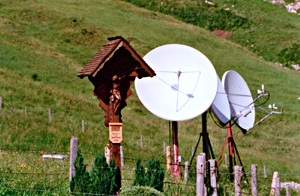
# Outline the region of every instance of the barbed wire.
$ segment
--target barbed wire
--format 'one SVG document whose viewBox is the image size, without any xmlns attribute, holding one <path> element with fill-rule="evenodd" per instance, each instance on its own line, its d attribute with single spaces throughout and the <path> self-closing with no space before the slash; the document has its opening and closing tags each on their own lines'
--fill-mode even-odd
<svg viewBox="0 0 300 196">
<path fill-rule="evenodd" d="M 112 196 L 114 195 L 102 194 L 92 193 L 88 193 L 72 192 L 57 191 L 55 190 L 42 190 L 38 189 L 22 188 L 16 188 L 4 187 L 0 187 L 2 189 L 12 190 L 17 191 L 24 191 L 39 192 L 56 193 L 68 194 L 81 195 L 91 195 L 108 196 Z"/>
<path fill-rule="evenodd" d="M 69 174 L 65 172 L 57 173 L 47 173 L 49 174 L 41 173 L 32 173 L 24 172 L 26 173 L 8 172 L 0 172 L 1 173 L 7 174 L 26 175 L 56 175 Z M 44 190 L 32 189 L 16 189 L 12 188 L 4 187 L 5 188 L 13 190 L 30 191 L 39 191 L 39 192 L 43 191 L 55 193 L 63 193 L 68 194 L 67 192 L 59 191 Z M 189 186 L 194 187 L 197 185 L 179 183 L 173 182 L 169 182 L 167 181 L 162 183 L 167 184 L 175 184 L 185 186 Z M 82 193 L 74 193 L 70 192 L 69 194 L 74 194 L 93 195 L 106 195 L 104 194 L 100 194 Z M 121 169 L 126 170 L 132 170 L 132 171 L 137 170 L 139 169 L 133 168 L 128 168 L 130 167 L 124 168 L 124 167 Z M 257 180 L 262 184 L 266 185 L 269 189 L 271 189 L 270 186 L 259 179 Z M 115 167 L 99 167 L 97 168 L 108 169 L 118 169 Z M 233 173 L 229 173 L 223 172 L 218 174 L 225 175 L 234 175 Z M 248 176 L 251 176 L 251 174 L 243 172 L 239 172 L 239 174 L 244 174 Z M 124 181 L 131 181 L 134 179 L 121 179 Z M 242 193 L 242 194 L 249 195 L 249 193 L 243 192 Z M 163 170 L 149 170 L 152 171 L 165 171 Z M 16 163 L 20 164 L 20 162 L 13 162 Z M 146 171 L 147 171 L 147 169 L 143 169 Z M 197 172 L 192 172 L 195 173 Z"/>
<path fill-rule="evenodd" d="M 69 167 L 72 165 L 68 164 L 70 165 L 56 164 L 38 163 L 26 162 L 22 162 L 6 161 L 0 161 L 0 163 L 4 163 L 15 164 L 19 164 L 34 165 L 49 166 L 56 166 Z"/>
<path fill-rule="evenodd" d="M 183 183 L 169 182 L 162 182 L 165 184 L 174 184 L 178 185 L 189 186 L 196 187 L 196 185 L 188 184 Z"/>
<path fill-rule="evenodd" d="M 30 165 L 50 166 L 69 167 L 73 165 L 69 164 L 54 164 L 35 162 L 23 162 L 5 161 L 0 161 L 0 165 L 1 163 L 5 164 Z M 130 170 L 134 171 L 136 170 L 157 171 L 163 172 L 168 172 L 170 171 L 162 170 L 150 170 L 145 167 L 144 169 L 139 169 L 127 167 L 122 167 L 119 169 L 124 170 Z M 89 167 L 93 168 L 98 169 L 96 168 L 103 169 L 117 169 L 117 167 L 105 167 L 101 166 L 101 167 L 93 165 L 85 164 L 83 165 L 78 165 L 81 166 Z M 286 173 L 278 173 L 278 176 L 300 176 L 300 174 Z M 234 175 L 234 173 L 223 172 L 219 170 L 218 171 L 218 175 Z M 255 175 L 260 176 L 264 176 L 266 175 L 271 177 L 272 175 L 273 177 L 273 173 L 258 173 Z M 251 173 L 239 172 L 241 174 L 251 177 Z M 192 172 L 189 170 L 188 174 L 196 174 L 196 172 Z M 168 164 L 171 166 L 176 165 L 174 164 Z M 186 166 L 184 165 L 179 165 L 182 166 Z M 195 168 L 197 167 L 192 167 Z M 136 160 L 138 160 L 137 158 Z"/>
<path fill-rule="evenodd" d="M 48 174 L 50 173 L 24 173 L 10 172 L 0 172 L 2 174 L 9 174 L 24 175 L 52 175 L 52 176 L 56 175 L 69 174 L 67 173 L 62 173 L 56 174 L 52 173 Z"/>
</svg>

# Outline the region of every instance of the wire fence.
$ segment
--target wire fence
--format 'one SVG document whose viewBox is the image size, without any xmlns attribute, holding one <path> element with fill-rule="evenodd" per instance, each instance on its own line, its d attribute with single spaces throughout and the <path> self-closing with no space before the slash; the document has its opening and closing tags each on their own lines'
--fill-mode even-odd
<svg viewBox="0 0 300 196">
<path fill-rule="evenodd" d="M 67 159 L 60 162 L 55 162 L 40 158 L 35 160 L 25 161 L 8 161 L 4 160 L 0 161 L 0 167 L 2 168 L 0 172 L 0 176 L 3 178 L 16 178 L 12 176 L 28 176 L 34 178 L 34 176 L 45 176 L 48 181 L 51 176 L 60 178 L 59 182 L 67 185 L 69 181 L 68 174 L 69 176 L 69 167 L 71 166 L 68 162 L 69 160 Z M 26 192 L 45 193 L 69 195 L 69 194 L 78 195 L 107 195 L 105 194 L 80 193 L 58 190 L 54 190 L 54 188 L 40 189 L 36 188 L 26 187 L 25 188 L 26 184 L 23 184 L 21 188 L 17 187 L 9 186 L 10 184 L 14 184 L 13 180 L 11 181 L 7 180 L 7 186 L 0 185 L 0 190 Z M 257 173 L 257 181 L 261 184 L 267 193 L 272 189 L 270 182 L 271 178 L 273 174 L 269 173 Z M 27 166 L 36 167 L 47 167 L 49 168 L 54 167 L 58 170 L 48 172 L 44 171 L 22 172 L 13 170 L 18 167 L 23 167 Z M 170 185 L 174 185 L 184 187 L 191 187 L 195 191 L 196 187 L 195 178 L 187 183 L 165 180 L 164 183 L 166 186 Z M 223 177 L 221 176 L 227 177 L 232 176 L 235 174 L 223 171 L 218 171 L 218 176 Z M 97 167 L 92 164 L 88 164 L 84 165 L 91 168 L 112 169 L 117 169 L 114 167 Z M 121 167 L 122 172 L 129 171 L 133 172 L 137 170 L 136 168 L 128 167 Z M 195 166 L 194 168 L 189 170 L 188 175 L 195 177 L 197 174 Z M 135 179 L 129 177 L 134 175 L 133 174 L 121 179 L 124 182 L 131 182 Z M 300 174 L 287 173 L 283 173 L 278 176 L 300 176 Z M 124 157 L 124 159 L 134 161 L 140 160 L 138 158 Z M 12 151 L 23 151 L 21 150 L 1 148 L 1 150 Z M 251 173 L 241 172 L 241 174 L 251 178 Z M 247 191 L 242 191 L 241 194 L 244 195 L 251 195 L 251 193 Z M 27 150 L 24 152 L 40 152 L 37 150 Z M 148 170 L 151 171 L 161 171 L 165 172 L 170 173 L 170 171 L 160 170 Z M 5 166 L 12 166 L 10 170 L 5 170 Z M 227 190 L 226 191 L 229 195 L 234 193 Z M 281 195 L 285 193 L 284 191 L 281 191 Z M 49 152 L 53 152 L 53 150 L 49 150 Z M 269 176 L 266 178 L 265 176 Z"/>
<path fill-rule="evenodd" d="M 42 176 L 49 177 L 53 176 L 57 177 L 61 177 L 61 180 L 57 182 L 63 182 L 68 185 L 69 181 L 68 175 L 69 175 L 68 169 L 71 165 L 66 163 L 66 160 L 59 163 L 40 162 L 41 160 L 38 162 L 30 161 L 24 161 L 20 162 L 16 161 L 0 161 L 0 167 L 3 166 L 0 172 L 0 176 L 4 177 L 17 176 Z M 46 171 L 40 172 L 37 171 L 33 172 L 27 172 L 13 171 L 14 167 L 10 168 L 10 170 L 5 171 L 5 164 L 15 165 L 38 166 L 55 167 L 64 168 L 59 172 L 54 172 L 52 171 L 47 173 Z M 52 188 L 43 189 L 29 188 L 14 188 L 0 185 L 0 189 L 5 190 L 16 191 L 39 192 L 44 193 L 63 194 L 70 195 L 68 194 L 79 195 L 104 195 L 106 194 L 79 193 L 66 191 L 52 190 Z M 29 152 L 48 152 L 52 154 L 63 153 L 69 154 L 69 151 L 58 150 L 46 149 L 41 150 L 25 149 L 11 149 L 3 147 L 0 147 L 0 151 Z M 271 191 L 270 178 L 259 178 L 266 175 L 270 177 L 274 174 L 268 173 L 258 173 L 257 176 L 259 176 L 258 181 L 261 184 L 269 191 Z M 195 188 L 196 186 L 195 179 L 189 183 L 165 181 L 164 184 L 169 185 L 175 185 L 191 187 Z M 195 166 L 189 166 L 189 170 L 188 175 L 195 177 L 197 174 Z M 115 169 L 117 168 L 105 167 L 97 167 L 92 164 L 86 164 L 85 166 L 92 168 L 111 169 Z M 147 163 L 147 160 L 129 157 L 124 157 L 125 160 L 131 161 L 135 161 L 140 160 Z M 233 176 L 234 174 L 226 172 L 218 171 L 218 176 Z M 279 176 L 300 176 L 300 174 L 288 173 L 280 173 Z M 126 171 L 136 171 L 136 168 L 128 167 L 122 167 L 121 170 Z M 122 181 L 126 181 L 131 182 L 135 179 L 131 178 L 123 178 Z M 97 156 L 94 153 L 82 152 L 83 155 L 88 155 Z M 160 170 L 149 170 L 152 171 L 163 171 L 168 173 L 172 173 L 170 171 Z M 245 191 L 240 192 L 244 195 L 252 195 Z M 247 173 L 241 173 L 248 177 L 251 177 L 251 174 Z M 164 161 L 160 161 L 162 165 L 168 163 Z M 41 109 L 37 109 L 41 111 L 45 111 L 47 110 Z M 186 166 L 180 164 L 180 168 Z M 226 192 L 234 194 L 229 191 Z M 21 109 L 17 111 L 22 111 Z"/>
</svg>

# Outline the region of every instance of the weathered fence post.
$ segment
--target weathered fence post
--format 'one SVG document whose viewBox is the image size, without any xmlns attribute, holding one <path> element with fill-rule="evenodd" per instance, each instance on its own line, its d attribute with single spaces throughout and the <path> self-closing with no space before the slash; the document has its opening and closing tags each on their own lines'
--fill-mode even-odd
<svg viewBox="0 0 300 196">
<path fill-rule="evenodd" d="M 224 159 L 225 165 L 226 170 L 227 168 L 227 154 L 225 154 Z"/>
<path fill-rule="evenodd" d="M 188 180 L 188 176 L 189 166 L 189 162 L 187 162 L 189 161 L 185 162 L 185 168 L 184 179 L 184 183 L 187 184 Z"/>
<path fill-rule="evenodd" d="M 286 187 L 286 196 L 291 196 L 291 187 L 292 186 L 288 185 Z"/>
<path fill-rule="evenodd" d="M 2 97 L 0 97 L 0 111 L 2 108 Z"/>
<path fill-rule="evenodd" d="M 235 196 L 240 196 L 241 194 L 241 167 L 239 166 L 234 166 L 234 173 L 235 177 L 234 175 L 235 189 Z"/>
<path fill-rule="evenodd" d="M 216 161 L 213 159 L 211 159 L 209 160 L 210 164 L 210 178 L 211 186 L 213 189 L 213 191 L 212 196 L 217 196 L 217 187 L 216 172 L 217 174 L 216 167 Z"/>
<path fill-rule="evenodd" d="M 252 192 L 252 196 L 257 196 L 257 166 L 258 165 L 255 164 L 251 165 L 251 182 Z"/>
<path fill-rule="evenodd" d="M 165 154 L 166 152 L 166 144 L 167 143 L 163 142 L 163 148 Z"/>
<path fill-rule="evenodd" d="M 85 130 L 85 127 L 84 120 L 82 120 L 82 132 L 86 131 Z"/>
<path fill-rule="evenodd" d="M 107 144 L 107 146 L 105 148 L 105 155 L 107 164 L 109 164 L 111 156 L 111 149 L 109 144 Z"/>
<path fill-rule="evenodd" d="M 27 116 L 27 106 L 25 106 L 25 116 Z"/>
<path fill-rule="evenodd" d="M 199 196 L 204 196 L 204 186 L 205 170 L 205 163 L 206 165 L 205 153 L 200 153 L 197 157 L 197 169 L 196 176 L 197 174 L 196 181 L 196 195 Z"/>
<path fill-rule="evenodd" d="M 70 143 L 70 155 L 69 153 L 70 159 L 69 157 L 70 161 L 69 178 L 70 182 L 71 181 L 73 176 L 75 175 L 75 171 L 74 162 L 76 160 L 78 147 L 78 141 L 77 137 L 72 137 Z"/>
<path fill-rule="evenodd" d="M 166 148 L 166 152 L 167 166 L 167 171 L 171 171 L 171 160 L 172 162 L 171 153 L 171 146 L 167 146 Z"/>
<path fill-rule="evenodd" d="M 49 119 L 50 124 L 52 120 L 51 113 L 51 109 L 48 109 Z"/>
<path fill-rule="evenodd" d="M 272 182 L 271 187 L 270 195 L 274 195 L 275 193 L 275 189 L 276 179 L 278 176 L 278 172 L 275 171 L 273 174 Z"/>
<path fill-rule="evenodd" d="M 281 189 L 280 184 L 280 179 L 278 176 L 275 180 L 275 196 L 280 196 L 280 187 Z"/>
<path fill-rule="evenodd" d="M 141 134 L 140 138 L 141 148 L 143 148 L 143 136 Z"/>
<path fill-rule="evenodd" d="M 124 147 L 120 146 L 120 154 L 121 164 L 121 168 L 125 167 L 124 166 L 124 161 L 123 152 L 123 148 Z"/>
<path fill-rule="evenodd" d="M 267 178 L 267 172 L 266 165 L 264 165 L 264 178 Z"/>
</svg>

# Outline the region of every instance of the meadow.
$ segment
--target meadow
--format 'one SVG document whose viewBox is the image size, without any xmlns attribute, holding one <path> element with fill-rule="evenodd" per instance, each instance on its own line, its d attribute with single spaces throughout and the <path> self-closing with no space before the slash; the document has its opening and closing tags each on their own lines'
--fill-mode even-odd
<svg viewBox="0 0 300 196">
<path fill-rule="evenodd" d="M 108 128 L 104 126 L 104 112 L 98 105 L 98 101 L 93 94 L 93 85 L 86 79 L 79 79 L 76 75 L 110 37 L 120 35 L 127 39 L 136 51 L 142 56 L 151 50 L 163 44 L 175 43 L 189 45 L 199 50 L 209 58 L 221 78 L 226 70 L 234 70 L 240 73 L 246 81 L 253 94 L 264 84 L 266 89 L 271 95 L 267 105 L 275 103 L 279 107 L 284 107 L 283 114 L 273 115 L 244 135 L 237 127 L 233 127 L 233 134 L 246 171 L 250 171 L 251 164 L 258 164 L 258 172 L 263 173 L 263 165 L 267 165 L 269 175 L 274 171 L 278 171 L 282 182 L 293 181 L 299 182 L 299 170 L 300 124 L 299 103 L 300 72 L 275 65 L 278 57 L 272 55 L 278 50 L 279 42 L 283 44 L 297 43 L 299 23 L 299 16 L 285 13 L 282 8 L 270 7 L 264 2 L 236 1 L 236 7 L 241 10 L 247 8 L 248 12 L 244 11 L 243 15 L 261 16 L 265 25 L 271 24 L 261 10 L 266 6 L 270 12 L 273 8 L 279 21 L 288 19 L 290 25 L 270 30 L 268 36 L 260 38 L 267 33 L 255 23 L 245 31 L 238 33 L 243 30 L 238 28 L 231 38 L 223 39 L 201 27 L 183 22 L 170 15 L 148 10 L 123 1 L 113 0 L 82 0 L 54 1 L 18 0 L 14 1 L 1 0 L 0 7 L 0 96 L 3 100 L 0 112 L 0 129 L 1 167 L 4 171 L 1 176 L 2 191 L 12 191 L 12 194 L 29 194 L 27 189 L 59 191 L 68 192 L 68 167 L 58 166 L 68 164 L 68 162 L 48 162 L 40 157 L 41 149 L 49 154 L 55 152 L 67 155 L 71 136 L 78 137 L 79 147 L 85 156 L 86 164 L 91 165 L 96 154 L 104 153 L 104 148 L 108 142 Z M 152 157 L 165 161 L 163 150 L 163 142 L 172 145 L 168 121 L 160 119 L 149 112 L 139 100 L 132 85 L 131 89 L 133 93 L 128 99 L 127 105 L 122 112 L 123 118 L 123 137 L 124 157 L 145 160 Z M 191 150 L 196 144 L 201 128 L 201 117 L 189 121 L 179 122 L 179 153 L 184 161 L 189 161 L 191 157 Z M 220 154 L 228 130 L 217 127 L 209 115 L 208 120 L 208 130 L 215 155 Z M 140 134 L 144 139 L 144 149 L 139 149 Z M 33 192 L 37 194 L 62 195 L 54 192 Z M 126 165 L 132 169 L 135 165 L 135 161 L 127 161 Z M 260 52 L 251 49 L 251 44 L 257 44 Z M 81 120 L 85 120 L 85 133 L 81 129 Z M 123 178 L 132 179 L 132 173 L 128 172 Z M 249 40 L 249 44 L 238 42 L 241 38 Z M 52 113 L 52 123 L 48 118 L 48 108 Z M 45 173 L 57 175 L 32 175 L 32 173 Z M 266 114 L 257 112 L 257 120 Z M 124 188 L 129 187 L 131 182 L 123 182 Z M 271 39 L 271 35 L 278 35 L 278 41 Z M 178 191 L 183 188 L 178 185 L 174 185 Z M 200 153 L 202 149 L 200 145 L 196 153 Z M 43 163 L 41 167 L 36 167 L 37 163 Z M 271 184 L 269 177 L 265 184 Z"/>
</svg>

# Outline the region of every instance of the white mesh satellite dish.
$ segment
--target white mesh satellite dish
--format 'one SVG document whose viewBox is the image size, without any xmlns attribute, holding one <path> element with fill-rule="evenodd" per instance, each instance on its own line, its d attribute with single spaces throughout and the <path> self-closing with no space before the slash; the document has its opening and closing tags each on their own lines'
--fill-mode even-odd
<svg viewBox="0 0 300 196">
<path fill-rule="evenodd" d="M 231 110 L 231 115 L 234 120 L 244 133 L 253 127 L 255 120 L 255 110 L 252 96 L 247 84 L 240 74 L 234 71 L 231 70 L 224 73 L 222 80 L 224 88 L 227 94 Z"/>
<path fill-rule="evenodd" d="M 189 46 L 177 44 L 168 44 L 156 48 L 145 55 L 144 59 L 156 73 L 156 77 L 150 78 L 136 79 L 135 86 L 138 97 L 146 108 L 155 115 L 161 118 L 172 121 L 183 121 L 195 118 L 207 110 L 211 105 L 216 95 L 218 85 L 216 72 L 212 64 L 207 57 L 197 50 Z"/>
<path fill-rule="evenodd" d="M 227 95 L 225 91 L 222 83 L 219 77 L 217 75 L 218 81 L 218 88 L 216 97 L 211 106 L 211 110 L 213 113 L 217 118 L 221 124 L 223 126 L 227 124 L 231 119 L 231 114 L 229 102 Z"/>
</svg>

